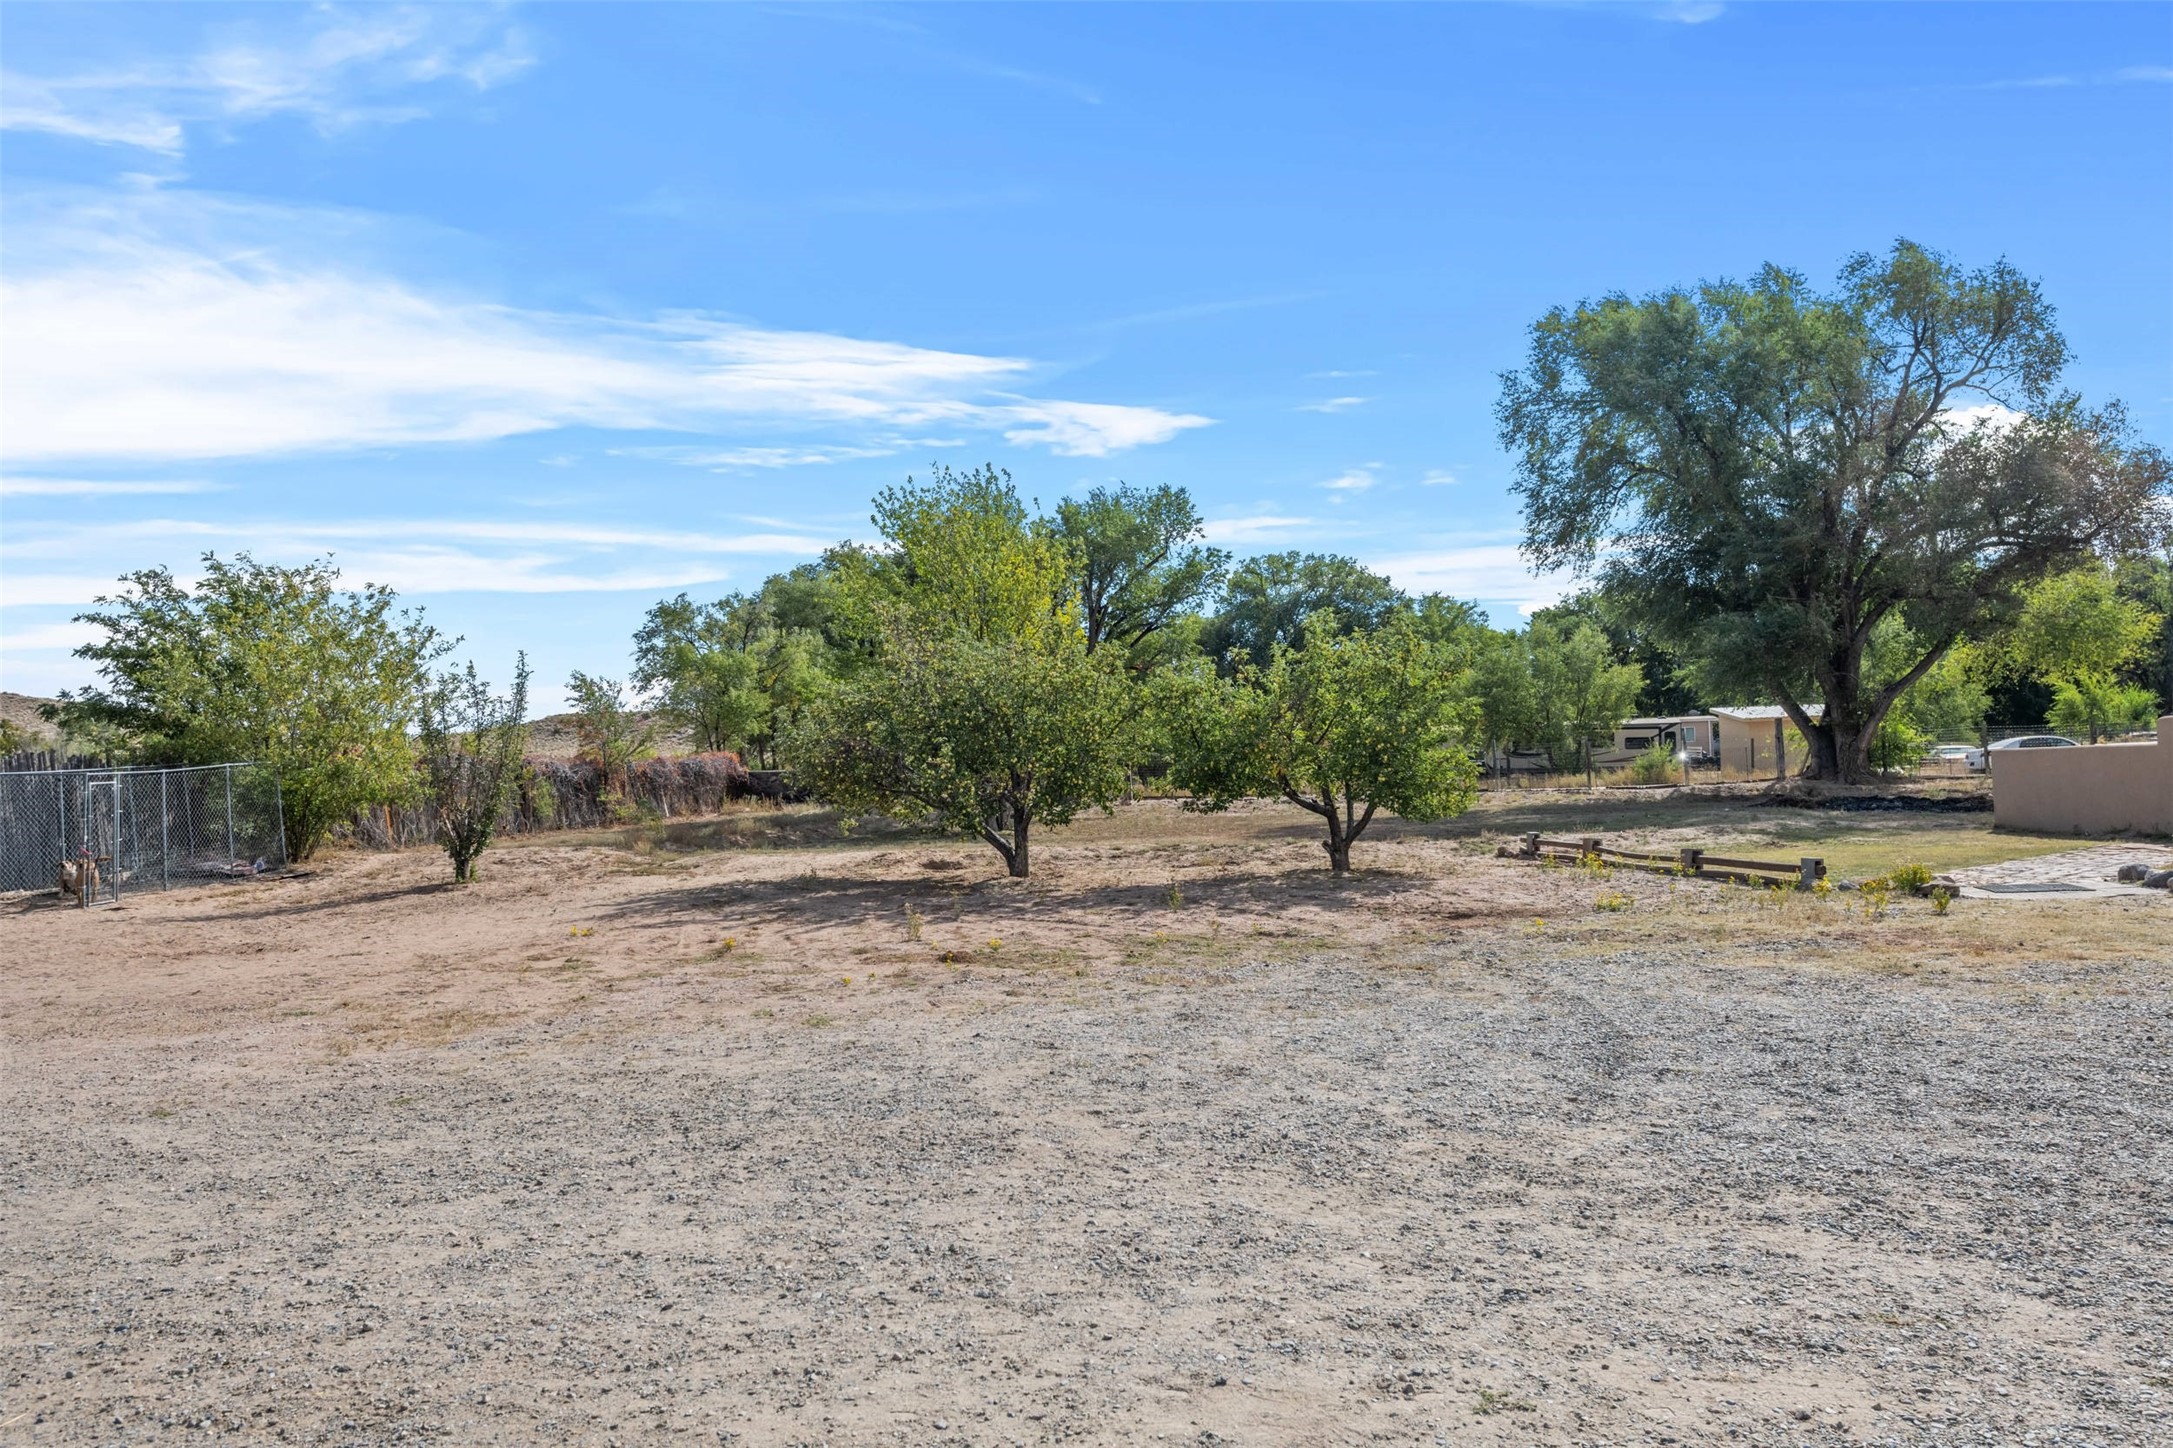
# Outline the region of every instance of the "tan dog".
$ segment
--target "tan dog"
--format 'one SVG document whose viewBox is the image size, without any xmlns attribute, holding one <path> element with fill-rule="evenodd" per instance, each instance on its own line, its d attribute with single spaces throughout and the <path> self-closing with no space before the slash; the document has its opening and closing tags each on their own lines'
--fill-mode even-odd
<svg viewBox="0 0 2173 1448">
<path fill-rule="evenodd" d="M 71 897 L 81 901 L 96 896 L 99 885 L 99 873 L 95 861 L 86 859 L 64 861 L 59 865 L 58 878 L 59 894 L 65 898 Z"/>
</svg>

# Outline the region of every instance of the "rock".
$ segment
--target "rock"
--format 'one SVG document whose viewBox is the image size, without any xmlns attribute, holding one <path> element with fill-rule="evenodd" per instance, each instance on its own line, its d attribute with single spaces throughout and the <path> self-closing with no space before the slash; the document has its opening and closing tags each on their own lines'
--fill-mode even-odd
<svg viewBox="0 0 2173 1448">
<path fill-rule="evenodd" d="M 2173 889 L 2173 867 L 2149 872 L 2142 878 L 2141 884 L 2147 888 L 2162 889 Z"/>
<path fill-rule="evenodd" d="M 2122 883 L 2136 883 L 2142 881 L 2151 872 L 2149 866 L 2138 863 L 2129 863 L 2119 867 L 2116 873 L 2116 879 Z"/>
</svg>

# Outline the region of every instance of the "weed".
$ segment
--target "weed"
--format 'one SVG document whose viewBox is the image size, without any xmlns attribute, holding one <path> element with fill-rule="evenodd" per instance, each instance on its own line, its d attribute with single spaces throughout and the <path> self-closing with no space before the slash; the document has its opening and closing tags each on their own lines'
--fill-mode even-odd
<svg viewBox="0 0 2173 1448">
<path fill-rule="evenodd" d="M 1932 872 L 1929 867 L 1921 863 L 1911 863 L 1894 868 L 1885 878 L 1888 885 L 1894 892 L 1913 894 L 1923 890 L 1931 884 Z"/>
<path fill-rule="evenodd" d="M 851 986 L 854 982 L 854 977 L 850 975 L 840 976 L 841 984 Z"/>
<path fill-rule="evenodd" d="M 1612 869 L 1598 853 L 1586 853 L 1579 859 L 1579 868 L 1591 878 L 1598 880 L 1611 879 Z"/>
<path fill-rule="evenodd" d="M 1822 901 L 1830 897 L 1833 892 L 1833 886 L 1830 880 L 1822 875 L 1815 880 L 1812 889 L 1813 896 Z"/>
<path fill-rule="evenodd" d="M 833 1023 L 834 1018 L 828 1014 L 816 1013 L 805 1018 L 805 1024 L 810 1027 L 820 1029 L 828 1026 Z"/>
<path fill-rule="evenodd" d="M 721 940 L 719 949 L 722 954 L 729 954 L 736 950 L 738 944 L 735 937 L 726 936 Z"/>
<path fill-rule="evenodd" d="M 579 926 L 569 927 L 569 936 L 576 938 L 585 938 L 593 936 L 595 932 L 593 927 Z"/>
<path fill-rule="evenodd" d="M 916 908 L 909 904 L 905 908 L 907 937 L 909 941 L 917 942 L 921 940 L 924 922 L 924 917 Z"/>
<path fill-rule="evenodd" d="M 1504 1411 L 1526 1412 L 1536 1411 L 1536 1405 L 1529 1401 L 1494 1389 L 1480 1388 L 1477 1395 L 1477 1402 L 1473 1410 L 1475 1414 L 1488 1415 Z"/>
<path fill-rule="evenodd" d="M 1603 891 L 1595 900 L 1595 907 L 1604 912 L 1620 912 L 1629 910 L 1634 902 L 1631 896 L 1619 889 Z"/>
<path fill-rule="evenodd" d="M 998 938 L 991 937 L 987 942 L 986 947 L 989 953 L 995 953 L 1001 950 L 1002 946 L 1002 941 Z"/>
<path fill-rule="evenodd" d="M 1931 892 L 1930 897 L 1934 915 L 1945 916 L 1954 897 L 1952 892 L 1943 886 L 1934 888 Z"/>
<path fill-rule="evenodd" d="M 1891 892 L 1883 877 L 1861 882 L 1858 888 L 1865 916 L 1869 919 L 1884 918 L 1890 902 Z"/>
<path fill-rule="evenodd" d="M 1184 899 L 1182 889 L 1173 875 L 1169 882 L 1166 893 L 1166 900 L 1168 908 L 1174 911 L 1182 908 Z"/>
</svg>

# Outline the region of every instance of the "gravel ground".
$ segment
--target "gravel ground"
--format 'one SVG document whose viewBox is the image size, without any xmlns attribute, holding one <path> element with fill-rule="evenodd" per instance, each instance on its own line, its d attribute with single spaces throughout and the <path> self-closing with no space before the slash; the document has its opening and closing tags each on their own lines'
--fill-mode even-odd
<svg viewBox="0 0 2173 1448">
<path fill-rule="evenodd" d="M 269 912 L 186 971 L 143 966 L 220 902 L 147 900 L 93 952 L 79 911 L 0 920 L 7 971 L 0 1441 L 392 1443 L 1678 1443 L 2129 1444 L 2173 1442 L 2173 1082 L 2164 934 L 2124 961 L 2042 950 L 1939 975 L 1858 968 L 1806 929 L 1787 969 L 1654 932 L 1620 941 L 1502 917 L 1428 931 L 1370 955 L 1313 945 L 1039 973 L 920 967 L 824 994 L 802 960 L 732 975 L 673 959 L 547 1011 L 483 1008 L 524 988 L 492 976 L 439 1039 L 328 1047 L 319 997 L 217 987 L 307 946 L 317 992 L 338 996 L 321 963 L 394 951 L 381 927 L 415 900 L 354 872 L 321 907 Z M 538 913 L 538 897 L 509 866 L 460 919 Z M 64 983 L 134 971 L 137 1002 L 102 1016 Z M 657 882 L 633 870 L 594 879 L 586 903 L 644 899 Z M 357 970 L 357 992 L 422 992 L 407 964 L 377 983 Z M 451 949 L 410 927 L 398 950 Z"/>
</svg>

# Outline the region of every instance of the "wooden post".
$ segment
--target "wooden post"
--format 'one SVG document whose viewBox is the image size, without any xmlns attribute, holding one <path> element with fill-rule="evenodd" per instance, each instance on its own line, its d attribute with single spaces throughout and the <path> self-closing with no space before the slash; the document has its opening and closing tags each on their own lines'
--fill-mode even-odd
<svg viewBox="0 0 2173 1448">
<path fill-rule="evenodd" d="M 1525 833 L 1523 850 L 1524 856 L 1537 858 L 1539 852 L 1539 844 L 1540 836 L 1539 832 L 1534 831 Z"/>
<path fill-rule="evenodd" d="M 1813 890 L 1825 871 L 1823 860 L 1818 857 L 1800 857 L 1799 889 L 1806 891 Z"/>
<path fill-rule="evenodd" d="M 1688 876 L 1701 874 L 1703 849 L 1698 847 L 1681 847 L 1679 851 L 1679 867 L 1682 874 Z"/>
<path fill-rule="evenodd" d="M 1602 847 L 1601 837 L 1588 836 L 1580 838 L 1580 842 L 1582 854 L 1589 857 L 1598 857 Z"/>
<path fill-rule="evenodd" d="M 1776 782 L 1786 781 L 1786 755 L 1784 729 L 1784 720 L 1777 716 L 1774 722 L 1776 769 Z"/>
</svg>

